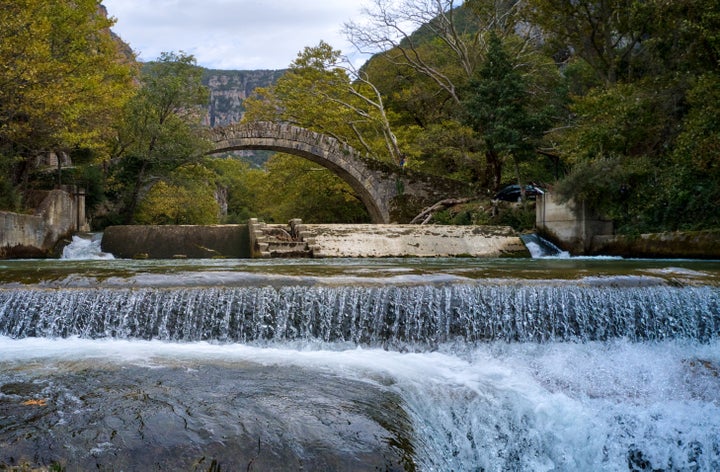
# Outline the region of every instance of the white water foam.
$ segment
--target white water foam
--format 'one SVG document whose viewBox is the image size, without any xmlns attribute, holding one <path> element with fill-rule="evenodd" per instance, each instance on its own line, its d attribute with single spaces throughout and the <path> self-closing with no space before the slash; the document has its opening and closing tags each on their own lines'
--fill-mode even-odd
<svg viewBox="0 0 720 472">
<path fill-rule="evenodd" d="M 188 369 L 201 368 L 203 364 L 252 363 L 268 367 L 295 366 L 370 383 L 398 394 L 413 421 L 416 460 L 419 470 L 519 470 L 523 471 L 628 470 L 631 459 L 652 469 L 715 471 L 720 463 L 720 342 L 700 343 L 688 341 L 633 343 L 623 340 L 601 343 L 487 343 L 472 347 L 442 346 L 437 352 L 403 353 L 374 349 L 361 349 L 284 347 L 264 348 L 236 344 L 184 343 L 71 339 L 0 339 L 0 366 L 13 369 L 51 367 L 56 362 L 86 360 L 162 368 L 184 364 Z"/>
<path fill-rule="evenodd" d="M 74 235 L 71 243 L 63 249 L 62 259 L 75 260 L 101 260 L 114 259 L 113 254 L 102 252 L 101 246 L 102 233 L 95 233 L 87 235 Z"/>
<path fill-rule="evenodd" d="M 545 258 L 566 259 L 571 257 L 570 252 L 562 250 L 551 242 L 535 234 L 526 234 L 521 237 L 532 258 Z"/>
<path fill-rule="evenodd" d="M 532 258 L 570 258 L 571 256 L 569 252 L 565 251 L 560 251 L 556 253 L 549 254 L 538 244 L 534 242 L 526 242 L 526 246 L 531 255 Z"/>
</svg>

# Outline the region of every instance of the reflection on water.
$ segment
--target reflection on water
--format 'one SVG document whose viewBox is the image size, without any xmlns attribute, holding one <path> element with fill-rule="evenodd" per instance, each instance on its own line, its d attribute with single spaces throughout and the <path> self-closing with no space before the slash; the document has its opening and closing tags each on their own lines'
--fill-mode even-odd
<svg viewBox="0 0 720 472">
<path fill-rule="evenodd" d="M 650 278 L 678 284 L 701 284 L 720 285 L 720 262 L 685 260 L 613 260 L 590 258 L 550 259 L 507 259 L 421 258 L 389 259 L 334 259 L 262 260 L 240 259 L 214 260 L 208 259 L 186 260 L 64 260 L 0 261 L 0 288 L 9 284 L 34 284 L 46 287 L 77 287 L 113 284 L 120 286 L 174 286 L 244 285 L 248 283 L 264 283 L 280 277 L 287 282 L 300 284 L 320 282 L 335 284 L 360 283 L 422 283 L 426 281 L 463 279 L 480 280 L 576 280 L 591 277 L 620 280 Z"/>
<path fill-rule="evenodd" d="M 717 262 L 548 259 L 502 260 L 449 259 L 283 260 L 279 261 L 3 261 L 0 266 L 0 467 L 61 465 L 68 470 L 248 470 L 453 470 L 516 471 L 720 470 L 720 268 Z"/>
</svg>

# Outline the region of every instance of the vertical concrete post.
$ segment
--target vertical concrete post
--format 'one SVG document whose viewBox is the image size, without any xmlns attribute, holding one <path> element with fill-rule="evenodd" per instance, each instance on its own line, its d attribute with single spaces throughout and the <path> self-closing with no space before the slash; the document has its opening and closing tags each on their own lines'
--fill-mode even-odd
<svg viewBox="0 0 720 472">
<path fill-rule="evenodd" d="M 75 226 L 75 231 L 80 232 L 90 230 L 86 219 L 85 190 L 84 188 L 74 187 L 73 195 L 74 207 L 76 219 Z"/>
<path fill-rule="evenodd" d="M 584 201 L 579 204 L 571 202 L 562 204 L 555 201 L 551 193 L 546 193 L 538 198 L 536 205 L 536 227 L 539 234 L 551 240 L 560 247 L 575 254 L 584 254 L 588 252 L 595 236 L 613 234 L 613 223 L 588 212 Z"/>
</svg>

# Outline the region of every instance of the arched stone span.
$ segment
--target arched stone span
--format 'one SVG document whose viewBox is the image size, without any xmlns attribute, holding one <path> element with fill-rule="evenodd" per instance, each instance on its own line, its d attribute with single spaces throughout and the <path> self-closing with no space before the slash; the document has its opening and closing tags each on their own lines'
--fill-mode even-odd
<svg viewBox="0 0 720 472">
<path fill-rule="evenodd" d="M 460 183 L 418 173 L 363 156 L 353 148 L 332 137 L 286 123 L 253 122 L 212 128 L 211 140 L 216 144 L 210 154 L 239 150 L 268 150 L 295 155 L 309 160 L 331 170 L 351 186 L 366 207 L 374 223 L 405 222 L 425 206 L 443 198 L 467 194 L 465 187 Z"/>
</svg>

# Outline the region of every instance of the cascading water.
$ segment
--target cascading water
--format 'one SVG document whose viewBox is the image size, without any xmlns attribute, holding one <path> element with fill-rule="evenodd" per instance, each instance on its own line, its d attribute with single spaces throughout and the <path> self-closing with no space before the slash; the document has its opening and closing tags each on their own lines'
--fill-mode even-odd
<svg viewBox="0 0 720 472">
<path fill-rule="evenodd" d="M 411 470 L 432 471 L 719 470 L 720 462 L 720 266 L 711 262 L 552 260 L 410 260 L 278 261 L 116 261 L 61 263 L 6 262 L 0 266 L 0 465 L 47 466 L 56 462 L 68 468 L 157 469 L 209 470 L 216 465 L 228 470 Z"/>
<path fill-rule="evenodd" d="M 720 333 L 720 293 L 715 288 L 654 286 L 636 287 L 585 287 L 568 284 L 480 284 L 362 287 L 318 287 L 314 286 L 156 289 L 79 289 L 64 291 L 17 290 L 0 293 L 0 333 L 16 338 L 77 336 L 92 339 L 106 338 L 175 341 L 268 342 L 283 343 L 289 341 L 348 343 L 360 346 L 422 351 L 450 342 L 504 341 L 508 342 L 589 341 L 623 338 L 635 341 L 686 338 L 706 342 Z"/>
<path fill-rule="evenodd" d="M 521 238 L 533 258 L 553 257 L 564 258 L 570 257 L 570 253 L 568 251 L 564 251 L 551 242 L 534 233 L 526 234 L 521 235 Z"/>
<path fill-rule="evenodd" d="M 87 233 L 89 234 L 74 235 L 70 244 L 63 248 L 62 259 L 77 260 L 115 259 L 113 255 L 102 251 L 101 247 L 102 233 Z"/>
</svg>

